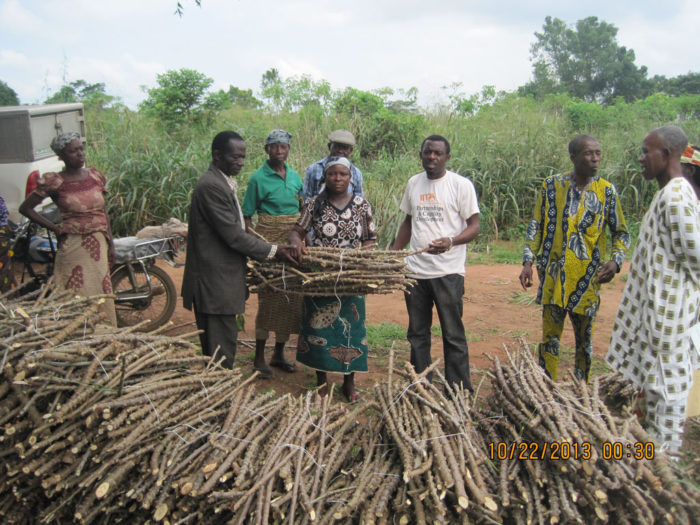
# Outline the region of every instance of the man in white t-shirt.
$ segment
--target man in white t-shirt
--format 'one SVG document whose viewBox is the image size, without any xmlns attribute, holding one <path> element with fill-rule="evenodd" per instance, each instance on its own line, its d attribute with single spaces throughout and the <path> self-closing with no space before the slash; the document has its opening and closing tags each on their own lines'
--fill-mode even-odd
<svg viewBox="0 0 700 525">
<path fill-rule="evenodd" d="M 400 207 L 406 215 L 391 249 L 401 250 L 410 242 L 410 251 L 427 250 L 423 253 L 406 257 L 408 275 L 417 280 L 417 284 L 405 296 L 409 319 L 407 337 L 411 346 L 411 363 L 419 374 L 430 365 L 432 308 L 435 303 L 441 325 L 445 366 L 445 376 L 449 384 L 472 390 L 470 379 L 468 348 L 462 319 L 466 254 L 466 243 L 475 239 L 479 231 L 479 209 L 475 189 L 470 180 L 444 168 L 450 157 L 450 143 L 443 136 L 431 135 L 425 139 L 421 147 L 420 156 L 425 171 L 409 178 Z"/>
</svg>

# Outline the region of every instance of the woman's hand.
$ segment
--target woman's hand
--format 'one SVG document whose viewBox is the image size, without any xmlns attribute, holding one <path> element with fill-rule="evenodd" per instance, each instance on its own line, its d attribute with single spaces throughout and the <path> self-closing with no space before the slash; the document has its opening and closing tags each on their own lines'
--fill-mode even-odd
<svg viewBox="0 0 700 525">
<path fill-rule="evenodd" d="M 19 208 L 20 213 L 24 215 L 32 221 L 53 232 L 59 237 L 62 232 L 60 226 L 56 224 L 37 212 L 35 208 L 43 201 L 43 197 L 35 193 L 31 193 L 22 203 Z"/>
<path fill-rule="evenodd" d="M 295 225 L 290 231 L 288 238 L 288 243 L 293 246 L 298 247 L 300 251 L 300 254 L 308 254 L 304 241 L 307 236 L 307 232 L 303 231 L 299 226 Z"/>
</svg>

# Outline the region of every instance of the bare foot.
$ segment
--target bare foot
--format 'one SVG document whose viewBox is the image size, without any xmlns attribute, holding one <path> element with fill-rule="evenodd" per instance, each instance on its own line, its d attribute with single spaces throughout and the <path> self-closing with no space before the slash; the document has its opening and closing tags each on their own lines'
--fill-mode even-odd
<svg viewBox="0 0 700 525">
<path fill-rule="evenodd" d="M 343 384 L 343 393 L 349 402 L 354 402 L 358 400 L 360 396 L 355 389 L 354 383 L 349 384 Z"/>
</svg>

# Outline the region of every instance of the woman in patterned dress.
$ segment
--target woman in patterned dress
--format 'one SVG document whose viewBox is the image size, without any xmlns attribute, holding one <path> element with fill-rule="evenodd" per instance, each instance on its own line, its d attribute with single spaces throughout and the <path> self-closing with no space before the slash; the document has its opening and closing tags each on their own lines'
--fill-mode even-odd
<svg viewBox="0 0 700 525">
<path fill-rule="evenodd" d="M 109 268 L 114 260 L 112 236 L 105 207 L 106 178 L 99 170 L 84 167 L 85 159 L 84 146 L 78 133 L 59 134 L 51 143 L 51 147 L 66 166 L 60 173 L 51 172 L 43 174 L 36 188 L 20 206 L 19 211 L 33 221 L 55 233 L 58 238 L 58 248 L 53 272 L 59 288 L 69 289 L 78 295 L 87 296 L 112 293 Z M 39 214 L 34 208 L 46 197 L 51 197 L 56 204 L 62 216 L 62 222 L 57 224 Z M 100 307 L 108 322 L 116 326 L 116 316 L 113 300 L 109 299 Z"/>
<path fill-rule="evenodd" d="M 10 242 L 12 238 L 12 229 L 9 225 L 9 213 L 4 200 L 0 195 L 0 293 L 5 293 L 15 287 L 14 272 L 12 262 L 12 252 L 10 249 Z"/>
<path fill-rule="evenodd" d="M 327 372 L 339 372 L 344 374 L 343 393 L 349 401 L 354 401 L 359 397 L 355 390 L 354 371 L 367 371 L 367 357 L 368 349 L 365 322 L 365 299 L 360 296 L 340 296 L 318 297 L 306 296 L 304 303 L 296 360 L 316 370 L 319 393 L 324 396 L 327 392 Z M 377 243 L 370 205 L 364 198 L 347 193 L 351 177 L 349 160 L 342 157 L 331 157 L 324 167 L 325 189 L 320 194 L 307 200 L 300 217 L 289 236 L 290 243 L 301 246 L 306 235 L 313 227 L 314 233 L 312 246 L 354 249 L 372 247 Z"/>
</svg>

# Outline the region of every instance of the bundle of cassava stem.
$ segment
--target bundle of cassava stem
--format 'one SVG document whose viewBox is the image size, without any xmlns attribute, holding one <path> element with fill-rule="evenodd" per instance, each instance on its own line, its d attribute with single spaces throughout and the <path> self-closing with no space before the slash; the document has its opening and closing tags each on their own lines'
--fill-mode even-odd
<svg viewBox="0 0 700 525">
<path fill-rule="evenodd" d="M 686 479 L 676 464 L 652 439 L 629 410 L 616 413 L 605 404 L 601 385 L 618 384 L 609 377 L 593 378 L 590 384 L 571 376 L 568 382 L 553 383 L 523 343 L 515 353 L 506 352 L 506 365 L 495 357 L 489 375 L 491 382 L 487 408 L 482 409 L 480 428 L 490 444 L 489 456 L 495 461 L 498 471 L 498 500 L 503 512 L 517 523 L 626 523 L 643 524 L 666 523 L 697 523 L 700 515 L 700 490 Z M 614 396 L 620 392 L 619 386 L 614 387 Z"/>
<path fill-rule="evenodd" d="M 244 380 L 241 374 L 221 368 L 215 359 L 198 356 L 187 335 L 176 338 L 112 328 L 100 324 L 99 300 L 70 297 L 59 293 L 40 306 L 33 301 L 1 302 L 0 330 L 7 336 L 2 344 L 2 373 L 0 377 L 0 453 L 5 465 L 0 487 L 0 515 L 5 523 L 144 523 L 150 520 L 171 523 L 258 522 L 320 518 L 342 495 L 352 491 L 352 463 L 362 463 L 362 447 L 357 447 L 364 430 L 357 422 L 356 413 L 313 393 L 297 398 L 255 392 L 255 374 Z"/>
<path fill-rule="evenodd" d="M 310 247 L 303 257 L 301 265 L 297 266 L 278 262 L 249 260 L 248 284 L 253 292 L 265 291 L 312 296 L 332 296 L 378 294 L 388 294 L 396 290 L 403 291 L 409 290 L 414 281 L 406 276 L 404 258 L 415 253 L 363 249 L 346 249 Z"/>
</svg>

